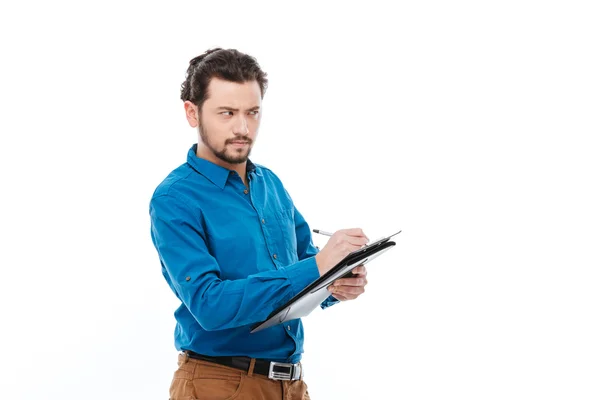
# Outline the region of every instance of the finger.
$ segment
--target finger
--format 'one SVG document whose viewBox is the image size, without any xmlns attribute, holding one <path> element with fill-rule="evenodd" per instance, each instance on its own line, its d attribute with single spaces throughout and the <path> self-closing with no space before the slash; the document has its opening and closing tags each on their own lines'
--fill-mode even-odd
<svg viewBox="0 0 600 400">
<path fill-rule="evenodd" d="M 334 295 L 333 293 L 333 297 L 341 301 L 343 301 L 350 300 L 342 294 L 335 293 Z"/>
<path fill-rule="evenodd" d="M 350 294 L 352 295 L 346 294 L 335 294 L 334 297 L 335 297 L 342 301 L 346 301 L 353 300 L 359 297 L 361 295 L 359 294 Z M 337 297 L 338 295 L 339 297 L 339 298 Z"/>
<path fill-rule="evenodd" d="M 368 242 L 368 238 L 364 237 L 358 237 L 346 235 L 344 238 L 345 241 L 353 245 L 354 246 L 361 247 L 367 244 Z"/>
<path fill-rule="evenodd" d="M 362 286 L 366 285 L 366 279 L 361 277 L 357 277 L 359 278 L 341 278 L 335 281 L 333 284 L 334 287 L 347 286 Z"/>
<path fill-rule="evenodd" d="M 362 265 L 359 265 L 352 270 L 353 273 L 357 275 L 366 276 L 367 274 L 366 267 Z"/>
<path fill-rule="evenodd" d="M 334 288 L 334 292 L 332 293 L 339 294 L 343 294 L 344 296 L 348 296 L 361 294 L 365 292 L 364 286 L 340 286 Z"/>
<path fill-rule="evenodd" d="M 344 232 L 344 233 L 349 236 L 358 237 L 363 237 L 368 239 L 366 235 L 361 228 L 352 228 L 350 229 L 344 229 L 340 231 Z"/>
</svg>

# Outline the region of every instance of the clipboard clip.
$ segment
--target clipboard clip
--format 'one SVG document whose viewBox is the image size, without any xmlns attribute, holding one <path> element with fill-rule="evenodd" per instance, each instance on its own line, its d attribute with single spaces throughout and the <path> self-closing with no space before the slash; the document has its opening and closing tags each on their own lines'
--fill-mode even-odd
<svg viewBox="0 0 600 400">
<path fill-rule="evenodd" d="M 402 232 L 402 230 L 399 231 L 389 236 L 381 238 L 371 243 L 370 243 L 363 247 L 348 254 L 351 256 L 359 253 L 369 248 L 369 249 L 375 246 L 385 243 L 395 236 Z"/>
</svg>

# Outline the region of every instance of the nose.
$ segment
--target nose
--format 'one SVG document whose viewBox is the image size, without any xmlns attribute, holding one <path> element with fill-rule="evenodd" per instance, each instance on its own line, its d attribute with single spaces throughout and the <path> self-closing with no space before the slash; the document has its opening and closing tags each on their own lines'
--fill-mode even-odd
<svg viewBox="0 0 600 400">
<path fill-rule="evenodd" d="M 233 129 L 234 131 L 233 133 L 236 135 L 247 135 L 249 132 L 248 124 L 244 116 L 240 115 L 238 117 Z"/>
</svg>

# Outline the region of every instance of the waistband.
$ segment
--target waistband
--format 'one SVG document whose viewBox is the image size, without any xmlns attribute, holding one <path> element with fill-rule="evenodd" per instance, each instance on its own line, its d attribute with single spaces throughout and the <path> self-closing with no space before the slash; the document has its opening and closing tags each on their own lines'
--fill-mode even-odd
<svg viewBox="0 0 600 400">
<path fill-rule="evenodd" d="M 240 356 L 232 356 L 218 357 L 202 355 L 189 350 L 185 350 L 181 353 L 190 358 L 218 364 L 246 371 L 250 374 L 255 373 L 262 375 L 274 380 L 299 380 L 303 378 L 303 368 L 300 362 L 295 364 L 275 362 L 271 361 Z"/>
</svg>

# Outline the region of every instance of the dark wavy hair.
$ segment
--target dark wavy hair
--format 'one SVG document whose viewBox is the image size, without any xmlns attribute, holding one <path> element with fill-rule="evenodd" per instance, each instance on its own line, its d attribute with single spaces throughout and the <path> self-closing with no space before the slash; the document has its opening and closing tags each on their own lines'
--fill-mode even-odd
<svg viewBox="0 0 600 400">
<path fill-rule="evenodd" d="M 213 48 L 206 51 L 205 53 L 190 60 L 185 79 L 181 86 L 181 100 L 193 102 L 200 110 L 204 102 L 208 97 L 207 90 L 211 78 L 216 77 L 225 80 L 239 83 L 243 83 L 249 81 L 257 81 L 261 90 L 261 97 L 264 97 L 268 85 L 267 74 L 263 72 L 255 58 L 234 49 Z"/>
</svg>

